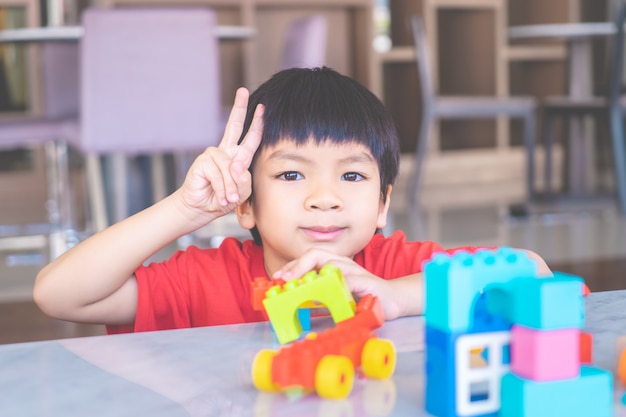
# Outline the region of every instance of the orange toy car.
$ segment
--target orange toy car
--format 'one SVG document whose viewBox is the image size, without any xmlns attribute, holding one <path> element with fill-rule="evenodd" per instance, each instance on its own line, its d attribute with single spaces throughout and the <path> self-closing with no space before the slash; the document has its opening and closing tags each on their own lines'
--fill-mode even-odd
<svg viewBox="0 0 626 417">
<path fill-rule="evenodd" d="M 310 333 L 302 340 L 296 341 L 277 350 L 264 349 L 257 354 L 252 365 L 252 380 L 257 389 L 268 392 L 288 391 L 292 389 L 300 389 L 304 392 L 316 392 L 319 396 L 329 399 L 342 399 L 348 396 L 352 389 L 356 369 L 360 367 L 363 374 L 368 378 L 383 379 L 390 377 L 395 370 L 396 358 L 395 347 L 391 341 L 379 338 L 371 331 L 382 326 L 385 318 L 378 298 L 368 294 L 362 298 L 358 304 L 355 316 L 339 323 L 335 327 L 320 333 Z"/>
</svg>

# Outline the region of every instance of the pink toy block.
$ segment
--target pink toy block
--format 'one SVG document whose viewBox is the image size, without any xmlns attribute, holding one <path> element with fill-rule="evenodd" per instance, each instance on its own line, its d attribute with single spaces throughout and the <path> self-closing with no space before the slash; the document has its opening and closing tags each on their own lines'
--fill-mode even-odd
<svg viewBox="0 0 626 417">
<path fill-rule="evenodd" d="M 518 325 L 514 325 L 511 330 L 511 371 L 518 376 L 535 381 L 546 381 L 579 377 L 580 369 L 580 331 L 576 329 L 544 330 L 537 330 Z"/>
</svg>

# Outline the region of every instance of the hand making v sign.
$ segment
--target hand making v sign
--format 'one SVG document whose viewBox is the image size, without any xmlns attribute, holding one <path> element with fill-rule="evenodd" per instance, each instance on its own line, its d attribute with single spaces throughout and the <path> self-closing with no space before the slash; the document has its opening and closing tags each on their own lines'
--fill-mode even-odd
<svg viewBox="0 0 626 417">
<path fill-rule="evenodd" d="M 196 159 L 189 170 L 181 190 L 183 202 L 187 207 L 211 214 L 209 222 L 230 212 L 239 204 L 248 199 L 251 193 L 251 175 L 248 169 L 252 161 L 253 156 L 261 141 L 263 129 L 263 115 L 264 107 L 258 104 L 250 128 L 241 144 L 238 144 L 243 128 L 246 115 L 249 95 L 248 89 L 239 88 L 236 93 L 234 104 L 229 117 L 221 143 L 216 147 L 209 147 L 200 155 Z"/>
</svg>

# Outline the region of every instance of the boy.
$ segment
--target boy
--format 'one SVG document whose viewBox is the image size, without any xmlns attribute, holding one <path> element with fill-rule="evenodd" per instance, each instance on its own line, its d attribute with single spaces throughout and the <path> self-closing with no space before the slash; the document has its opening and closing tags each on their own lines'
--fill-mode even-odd
<svg viewBox="0 0 626 417">
<path fill-rule="evenodd" d="M 340 268 L 352 292 L 358 297 L 369 292 L 380 298 L 387 319 L 423 313 L 421 263 L 442 248 L 434 242 L 406 242 L 400 231 L 387 238 L 376 232 L 385 226 L 392 186 L 398 171 L 399 145 L 393 122 L 381 102 L 359 83 L 328 68 L 314 69 L 292 69 L 279 72 L 249 96 L 247 90 L 239 88 L 220 146 L 207 148 L 193 163 L 182 186 L 169 197 L 85 240 L 44 268 L 37 276 L 33 298 L 45 313 L 63 320 L 106 324 L 109 332 L 142 331 L 259 321 L 264 320 L 264 314 L 253 310 L 250 301 L 250 282 L 257 276 L 292 279 L 330 262 Z M 250 230 L 256 242 L 227 238 L 219 248 L 181 250 L 166 262 L 141 265 L 147 258 L 172 241 L 207 224 L 235 209 L 240 225 Z M 538 256 L 542 268 L 547 269 Z"/>
</svg>

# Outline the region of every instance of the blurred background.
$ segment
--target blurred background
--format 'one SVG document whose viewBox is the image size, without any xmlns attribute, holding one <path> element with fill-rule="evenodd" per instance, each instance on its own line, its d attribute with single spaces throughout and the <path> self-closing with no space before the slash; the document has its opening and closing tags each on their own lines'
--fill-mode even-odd
<svg viewBox="0 0 626 417">
<path fill-rule="evenodd" d="M 89 139 L 90 123 L 104 111 L 113 115 L 120 108 L 114 104 L 88 104 L 93 96 L 85 93 L 112 81 L 105 78 L 113 61 L 88 61 L 96 31 L 84 18 L 86 10 L 124 10 L 168 7 L 210 9 L 215 17 L 216 55 L 211 58 L 217 83 L 197 92 L 212 97 L 207 109 L 222 108 L 213 119 L 211 138 L 190 135 L 206 144 L 218 139 L 224 112 L 240 85 L 253 89 L 283 67 L 326 65 L 363 83 L 385 103 L 397 125 L 402 147 L 401 171 L 392 195 L 392 208 L 386 233 L 402 229 L 410 239 L 435 240 L 448 247 L 463 245 L 507 245 L 532 249 L 542 255 L 553 269 L 581 275 L 593 292 L 626 288 L 626 209 L 623 134 L 609 123 L 610 93 L 621 94 L 623 44 L 617 43 L 618 0 L 299 0 L 0 0 L 0 344 L 101 334 L 102 327 L 64 323 L 45 317 L 32 302 L 31 288 L 38 270 L 48 261 L 93 232 L 143 208 L 174 190 L 193 155 L 204 147 L 197 144 L 178 148 L 171 143 L 148 153 L 149 145 L 133 149 L 92 144 L 100 138 Z M 157 61 L 147 61 L 153 93 L 133 99 L 134 120 L 159 130 L 164 118 L 147 111 L 155 100 L 167 103 L 170 122 L 193 128 L 185 117 L 202 112 L 183 101 L 157 98 L 160 91 L 179 90 L 179 80 L 189 79 L 189 64 L 164 43 L 159 45 L 160 33 L 150 31 L 154 45 L 143 48 L 161 50 Z M 228 217 L 167 247 L 150 260 L 162 259 L 190 244 L 212 246 L 228 235 L 249 237 Z M 108 48 L 134 43 L 133 33 L 125 35 L 113 25 L 100 36 L 114 40 Z M 114 59 L 123 79 L 140 76 L 123 74 L 124 67 L 139 68 L 132 55 Z M 122 117 L 119 122 L 103 121 L 140 138 Z M 131 102 L 122 88 L 114 94 L 117 103 Z M 184 31 L 164 24 L 148 30 L 168 32 Z M 420 25 L 411 27 L 411 17 Z"/>
</svg>

